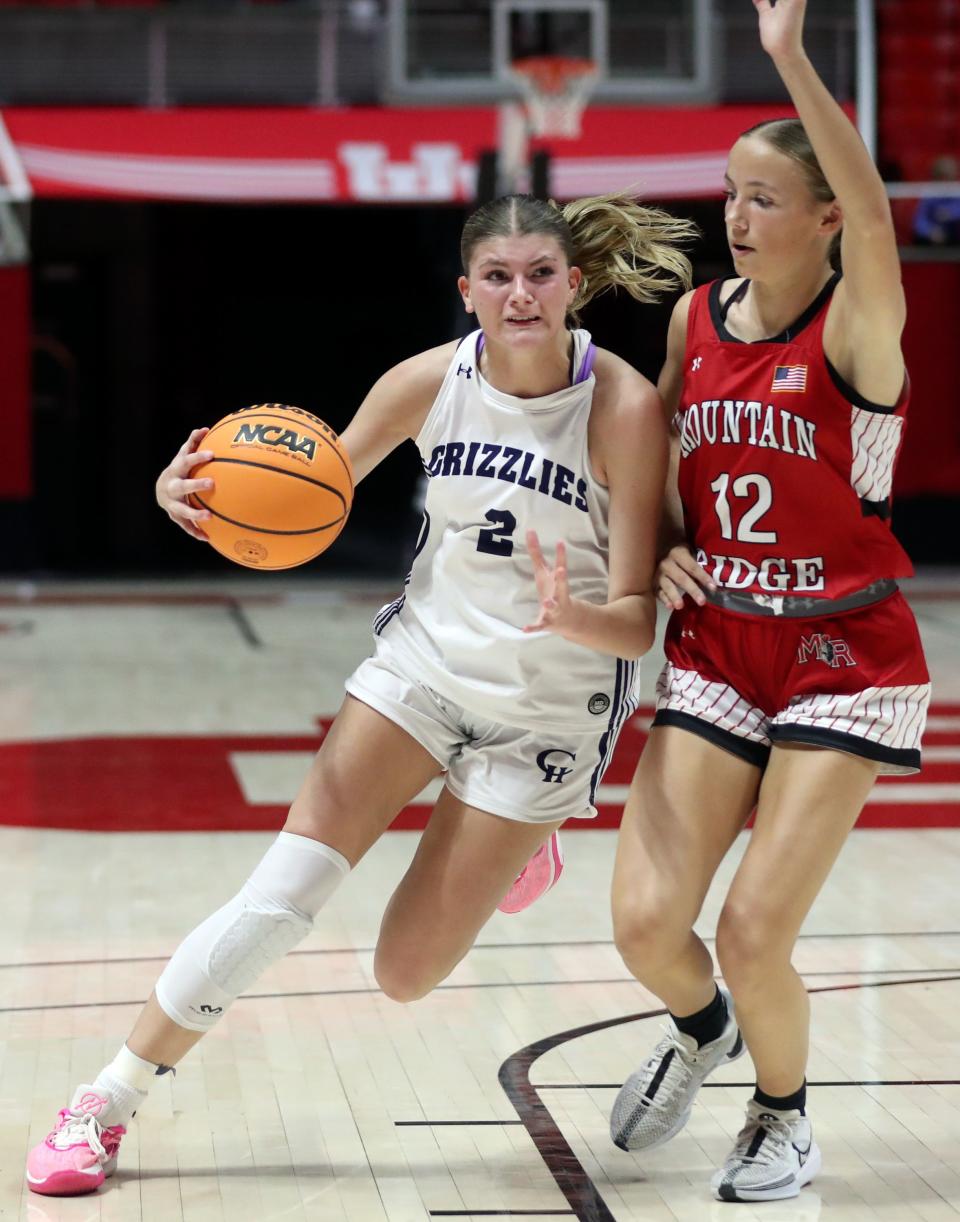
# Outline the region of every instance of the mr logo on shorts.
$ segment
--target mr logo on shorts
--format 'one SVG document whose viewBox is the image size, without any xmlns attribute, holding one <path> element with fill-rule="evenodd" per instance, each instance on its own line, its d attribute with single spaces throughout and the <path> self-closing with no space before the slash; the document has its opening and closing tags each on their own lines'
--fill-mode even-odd
<svg viewBox="0 0 960 1222">
<path fill-rule="evenodd" d="M 828 665 L 833 668 L 837 668 L 842 664 L 847 667 L 858 665 L 853 657 L 847 642 L 841 639 L 832 639 L 823 633 L 816 633 L 809 636 L 802 636 L 798 649 L 797 659 L 798 663 L 806 663 L 811 657 Z"/>
<path fill-rule="evenodd" d="M 565 767 L 548 761 L 550 756 L 565 756 L 574 762 L 576 758 L 575 754 L 565 750 L 556 748 L 542 750 L 538 755 L 536 761 L 538 766 L 544 774 L 543 781 L 547 783 L 556 783 L 561 784 L 566 776 L 573 771 L 572 767 Z"/>
</svg>

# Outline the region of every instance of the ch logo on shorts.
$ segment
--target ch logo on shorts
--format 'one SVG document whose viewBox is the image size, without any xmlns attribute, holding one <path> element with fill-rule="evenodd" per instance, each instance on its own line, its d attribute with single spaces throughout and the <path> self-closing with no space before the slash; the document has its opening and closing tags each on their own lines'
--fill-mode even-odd
<svg viewBox="0 0 960 1222">
<path fill-rule="evenodd" d="M 797 662 L 803 664 L 812 659 L 825 663 L 835 669 L 842 665 L 850 667 L 857 665 L 847 642 L 841 639 L 829 638 L 824 632 L 801 637 L 798 649 Z"/>
<path fill-rule="evenodd" d="M 543 781 L 547 783 L 556 783 L 561 784 L 566 776 L 573 771 L 572 767 L 566 767 L 556 762 L 551 762 L 550 757 L 564 756 L 575 762 L 576 757 L 574 753 L 558 748 L 550 748 L 542 751 L 538 754 L 536 762 L 538 766 L 544 774 Z"/>
<path fill-rule="evenodd" d="M 604 693 L 596 693 L 588 699 L 588 710 L 591 714 L 598 715 L 607 712 L 610 706 L 610 699 L 608 695 Z"/>
</svg>

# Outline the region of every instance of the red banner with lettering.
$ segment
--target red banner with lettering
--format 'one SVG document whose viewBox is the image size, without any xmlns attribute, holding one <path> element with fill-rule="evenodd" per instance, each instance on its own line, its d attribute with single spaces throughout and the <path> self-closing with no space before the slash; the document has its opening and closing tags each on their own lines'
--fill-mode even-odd
<svg viewBox="0 0 960 1222">
<path fill-rule="evenodd" d="M 479 153 L 496 145 L 498 114 L 494 107 L 463 108 L 223 109 L 16 108 L 3 110 L 3 117 L 35 192 L 41 196 L 98 196 L 129 198 L 259 201 L 459 201 L 473 198 Z M 785 113 L 783 106 L 757 105 L 688 108 L 600 107 L 587 110 L 581 139 L 554 142 L 552 190 L 561 199 L 634 186 L 648 199 L 720 194 L 727 151 L 739 133 L 756 122 Z"/>
</svg>

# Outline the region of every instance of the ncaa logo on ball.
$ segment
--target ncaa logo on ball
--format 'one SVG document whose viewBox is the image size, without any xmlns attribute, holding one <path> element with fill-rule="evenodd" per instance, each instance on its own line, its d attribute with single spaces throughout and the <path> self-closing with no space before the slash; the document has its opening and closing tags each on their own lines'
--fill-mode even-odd
<svg viewBox="0 0 960 1222">
<path fill-rule="evenodd" d="M 316 453 L 316 439 L 299 435 L 295 430 L 276 425 L 259 423 L 242 423 L 233 440 L 233 444 L 250 444 L 284 448 L 294 455 L 303 455 L 310 460 L 314 460 Z"/>
<path fill-rule="evenodd" d="M 599 715 L 607 712 L 610 706 L 610 698 L 604 693 L 596 693 L 590 697 L 587 707 L 590 714 Z"/>
</svg>

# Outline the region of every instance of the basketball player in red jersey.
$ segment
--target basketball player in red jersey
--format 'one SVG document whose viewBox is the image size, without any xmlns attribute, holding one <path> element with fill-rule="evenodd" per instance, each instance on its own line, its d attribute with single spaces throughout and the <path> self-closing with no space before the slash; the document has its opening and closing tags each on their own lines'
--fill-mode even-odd
<svg viewBox="0 0 960 1222">
<path fill-rule="evenodd" d="M 620 1091 L 611 1118 L 612 1139 L 624 1149 L 653 1149 L 683 1128 L 700 1084 L 715 1067 L 749 1049 L 758 1083 L 743 1128 L 711 1187 L 721 1200 L 756 1201 L 794 1196 L 821 1166 L 805 1107 L 810 1003 L 790 960 L 795 938 L 879 774 L 916 771 L 930 685 L 914 620 L 895 582 L 912 568 L 890 529 L 890 493 L 910 392 L 899 341 L 906 316 L 894 232 L 884 188 L 865 146 L 810 64 L 801 41 L 806 0 L 754 0 L 763 49 L 771 56 L 800 116 L 751 128 L 732 146 L 725 181 L 727 233 L 736 275 L 684 295 L 674 310 L 659 389 L 675 426 L 673 456 L 679 494 L 670 514 L 676 541 L 658 567 L 658 597 L 671 610 L 654 724 L 632 786 L 621 830 L 613 892 L 616 943 L 633 974 L 666 1003 L 670 1017 L 665 1037 Z M 693 928 L 714 872 L 755 807 L 756 824 L 720 915 L 715 948 L 728 993 L 715 985 L 711 955 Z"/>
</svg>

